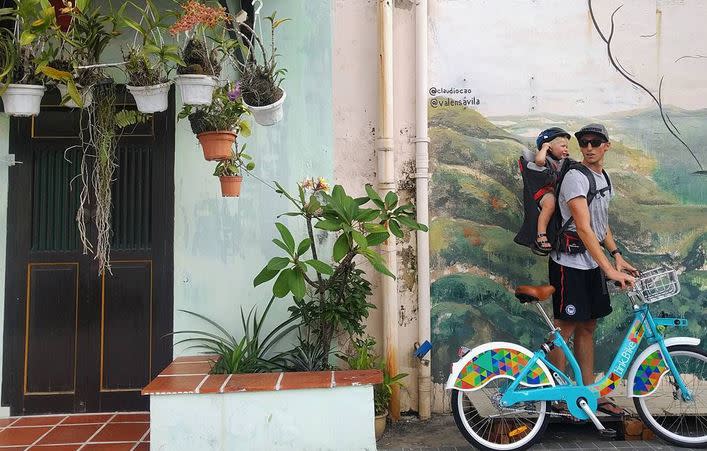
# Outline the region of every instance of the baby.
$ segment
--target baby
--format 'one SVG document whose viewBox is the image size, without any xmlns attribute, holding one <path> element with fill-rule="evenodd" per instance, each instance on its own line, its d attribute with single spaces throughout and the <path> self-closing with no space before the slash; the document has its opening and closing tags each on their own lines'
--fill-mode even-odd
<svg viewBox="0 0 707 451">
<path fill-rule="evenodd" d="M 547 227 L 556 207 L 555 186 L 557 179 L 565 159 L 569 156 L 569 140 L 571 136 L 568 132 L 558 127 L 552 127 L 540 133 L 536 140 L 538 151 L 535 155 L 534 163 L 537 168 L 531 168 L 545 173 L 547 183 L 538 190 L 533 196 L 538 204 L 540 211 L 537 224 L 537 234 L 533 248 L 534 252 L 539 255 L 546 255 L 553 249 L 547 238 Z"/>
</svg>

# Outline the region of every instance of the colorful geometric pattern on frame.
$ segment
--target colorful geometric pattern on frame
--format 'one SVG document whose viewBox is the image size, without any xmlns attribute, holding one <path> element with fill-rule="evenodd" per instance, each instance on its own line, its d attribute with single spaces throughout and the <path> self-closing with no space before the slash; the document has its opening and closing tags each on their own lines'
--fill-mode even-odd
<svg viewBox="0 0 707 451">
<path fill-rule="evenodd" d="M 621 380 L 621 376 L 617 375 L 616 373 L 612 372 L 595 386 L 593 388 L 594 390 L 599 392 L 600 396 L 604 396 L 616 389 L 617 382 Z"/>
<path fill-rule="evenodd" d="M 488 350 L 477 355 L 470 360 L 460 373 L 455 383 L 455 387 L 463 389 L 471 389 L 481 387 L 491 380 L 501 376 L 507 376 L 515 378 L 528 363 L 529 357 L 521 352 L 512 349 L 502 348 Z M 534 386 L 549 384 L 548 378 L 540 367 L 536 365 L 521 383 Z"/>
<path fill-rule="evenodd" d="M 644 333 L 644 329 L 643 324 L 639 320 L 635 320 L 629 333 L 629 340 L 634 343 L 639 343 L 642 339 Z"/>
<path fill-rule="evenodd" d="M 637 396 L 647 395 L 657 388 L 659 382 L 662 375 L 669 370 L 665 364 L 659 349 L 650 354 L 646 358 L 641 364 L 638 369 L 634 379 L 633 394 Z"/>
</svg>

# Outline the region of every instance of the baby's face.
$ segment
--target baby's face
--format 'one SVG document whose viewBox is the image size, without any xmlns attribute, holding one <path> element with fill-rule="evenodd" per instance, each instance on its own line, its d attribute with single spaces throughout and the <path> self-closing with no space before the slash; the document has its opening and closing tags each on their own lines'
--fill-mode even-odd
<svg viewBox="0 0 707 451">
<path fill-rule="evenodd" d="M 553 157 L 558 160 L 569 157 L 569 140 L 563 137 L 559 137 L 554 139 L 550 142 L 550 146 L 549 150 Z"/>
</svg>

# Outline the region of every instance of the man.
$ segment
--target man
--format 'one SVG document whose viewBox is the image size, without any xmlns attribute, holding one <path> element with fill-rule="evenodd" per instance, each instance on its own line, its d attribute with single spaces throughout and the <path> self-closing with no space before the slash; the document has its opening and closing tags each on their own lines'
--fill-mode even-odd
<svg viewBox="0 0 707 451">
<path fill-rule="evenodd" d="M 590 124 L 575 133 L 583 158 L 582 163 L 588 170 L 569 169 L 561 184 L 558 201 L 563 223 L 572 217 L 573 221 L 561 241 L 567 245 L 560 250 L 552 252 L 549 264 L 549 279 L 555 290 L 553 297 L 553 307 L 555 323 L 566 341 L 574 334 L 574 352 L 581 369 L 583 382 L 586 386 L 594 383 L 594 341 L 593 336 L 598 318 L 609 315 L 612 310 L 606 284 L 606 278 L 618 282 L 622 288 L 633 285 L 635 278 L 625 272 L 636 274 L 636 269 L 624 260 L 615 242 L 608 224 L 609 201 L 613 194 L 608 180 L 603 171 L 605 153 L 611 148 L 607 129 L 602 124 Z M 600 398 L 598 410 L 611 415 L 620 416 L 622 410 L 606 398 Z M 552 362 L 564 371 L 566 359 L 558 348 L 551 355 Z M 590 190 L 589 175 L 596 181 L 596 193 L 589 204 L 587 197 Z M 602 245 L 616 261 L 613 266 L 602 250 Z"/>
</svg>

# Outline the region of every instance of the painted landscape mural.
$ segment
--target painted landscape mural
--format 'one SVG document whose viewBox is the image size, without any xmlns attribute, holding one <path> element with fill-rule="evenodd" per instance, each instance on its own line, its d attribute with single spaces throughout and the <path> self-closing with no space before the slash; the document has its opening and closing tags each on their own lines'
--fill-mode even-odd
<svg viewBox="0 0 707 451">
<path fill-rule="evenodd" d="M 706 6 L 697 2 L 595 2 L 596 24 L 592 23 L 587 3 L 554 1 L 491 3 L 484 1 L 459 2 L 442 0 L 437 13 L 432 78 L 435 88 L 430 90 L 431 219 L 433 372 L 435 383 L 444 382 L 459 345 L 473 346 L 491 340 L 515 341 L 532 348 L 546 339 L 547 329 L 536 311 L 515 301 L 512 290 L 518 284 L 547 284 L 547 257 L 538 257 L 512 241 L 523 220 L 521 180 L 517 160 L 524 147 L 535 150 L 534 139 L 544 129 L 556 125 L 572 132 L 593 121 L 606 124 L 613 144 L 604 161 L 616 194 L 611 206 L 610 223 L 624 256 L 643 270 L 666 264 L 679 269 L 682 291 L 678 296 L 652 305 L 652 312 L 689 318 L 689 330 L 679 333 L 707 339 L 707 180 L 702 164 L 707 162 L 707 92 L 702 81 L 695 85 L 693 70 L 707 70 L 707 47 L 707 32 L 683 19 L 678 42 L 661 42 L 661 35 L 673 20 L 707 12 Z M 614 313 L 600 322 L 597 335 L 597 371 L 605 370 L 629 323 L 630 304 L 624 294 L 612 296 Z M 566 21 L 568 39 L 558 44 L 539 36 L 533 17 L 547 13 Z M 607 44 L 597 30 L 610 30 L 610 13 L 625 4 L 616 15 L 614 53 L 618 68 L 607 59 Z M 460 17 L 474 17 L 482 13 L 489 23 L 481 44 L 482 30 L 464 28 Z M 443 65 L 457 49 L 457 59 L 474 54 L 473 64 Z M 575 138 L 570 142 L 571 158 L 582 159 Z M 551 67 L 537 63 L 538 54 L 557 63 Z M 645 91 L 632 84 L 620 70 L 646 87 Z M 522 49 L 509 50 L 508 41 L 517 42 Z M 494 24 L 505 24 L 503 31 L 495 31 Z M 568 57 L 575 47 L 583 52 Z M 458 42 L 462 28 L 465 42 Z"/>
</svg>

